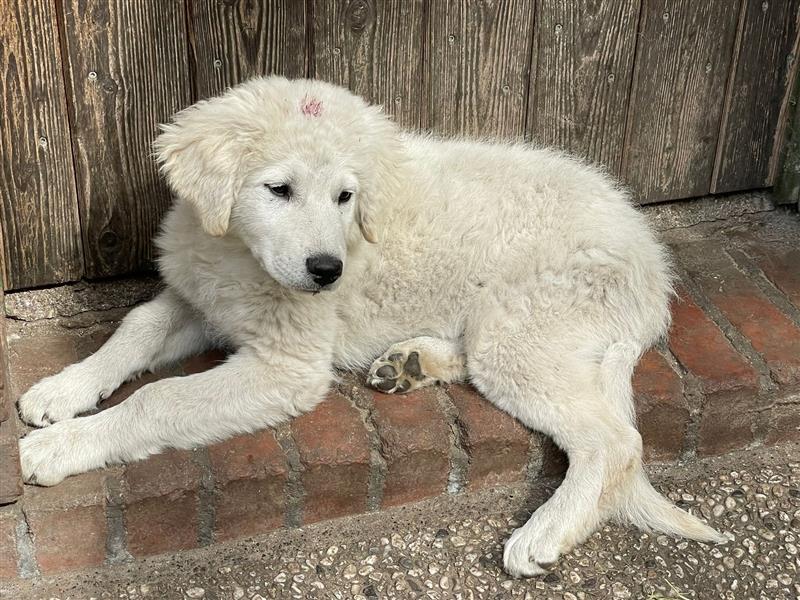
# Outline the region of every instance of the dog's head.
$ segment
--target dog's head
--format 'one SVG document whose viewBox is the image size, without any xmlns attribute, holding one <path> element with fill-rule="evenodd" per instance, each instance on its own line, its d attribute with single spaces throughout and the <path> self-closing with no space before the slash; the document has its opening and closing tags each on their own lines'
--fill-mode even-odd
<svg viewBox="0 0 800 600">
<path fill-rule="evenodd" d="M 344 88 L 321 82 L 268 77 L 248 81 L 217 98 L 201 101 L 176 115 L 171 124 L 163 126 L 155 145 L 161 169 L 179 200 L 191 204 L 203 230 L 211 236 L 234 235 L 241 239 L 270 276 L 286 287 L 310 291 L 332 287 L 345 267 L 348 252 L 363 238 L 371 242 L 377 241 L 377 208 L 393 194 L 401 153 L 396 129 L 379 108 L 370 106 Z"/>
</svg>

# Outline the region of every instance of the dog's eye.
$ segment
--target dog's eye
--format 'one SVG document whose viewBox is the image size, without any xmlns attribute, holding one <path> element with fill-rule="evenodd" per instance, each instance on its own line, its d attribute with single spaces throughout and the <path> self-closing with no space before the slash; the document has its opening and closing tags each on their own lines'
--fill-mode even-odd
<svg viewBox="0 0 800 600">
<path fill-rule="evenodd" d="M 289 186 L 284 184 L 282 185 L 273 185 L 265 184 L 270 191 L 270 192 L 279 197 L 287 198 L 291 195 L 291 190 Z"/>
<path fill-rule="evenodd" d="M 340 204 L 344 204 L 348 202 L 352 197 L 353 193 L 349 191 L 342 191 L 338 197 L 338 203 Z"/>
</svg>

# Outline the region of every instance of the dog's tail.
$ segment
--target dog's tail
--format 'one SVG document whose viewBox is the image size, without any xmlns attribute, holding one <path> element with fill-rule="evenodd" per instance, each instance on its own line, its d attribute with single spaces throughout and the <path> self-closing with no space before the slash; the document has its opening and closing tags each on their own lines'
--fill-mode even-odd
<svg viewBox="0 0 800 600">
<path fill-rule="evenodd" d="M 621 488 L 616 496 L 610 516 L 619 521 L 630 523 L 644 530 L 655 530 L 668 534 L 705 542 L 726 543 L 728 539 L 696 517 L 672 504 L 651 485 L 643 468 L 640 459 L 628 480 Z M 640 349 L 632 343 L 622 342 L 611 345 L 604 356 L 601 368 L 604 390 L 607 397 L 621 415 L 635 427 L 636 421 L 633 399 L 632 378 L 633 370 L 641 354 Z"/>
</svg>

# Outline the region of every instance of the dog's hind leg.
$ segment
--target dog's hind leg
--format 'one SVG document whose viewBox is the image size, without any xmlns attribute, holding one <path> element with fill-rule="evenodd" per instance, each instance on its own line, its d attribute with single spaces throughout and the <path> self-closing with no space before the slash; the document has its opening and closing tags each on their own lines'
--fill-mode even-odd
<svg viewBox="0 0 800 600">
<path fill-rule="evenodd" d="M 505 547 L 504 566 L 514 576 L 542 575 L 558 557 L 586 539 L 606 520 L 613 517 L 701 540 L 719 541 L 720 535 L 694 517 L 674 507 L 648 484 L 641 463 L 641 438 L 634 425 L 629 379 L 640 348 L 633 342 L 608 343 L 598 332 L 598 327 L 579 313 L 554 302 L 537 310 L 516 299 L 483 305 L 465 331 L 468 377 L 489 400 L 531 428 L 547 434 L 569 455 L 569 466 L 564 481 L 549 500 L 538 508 L 527 523 L 513 532 Z"/>
<path fill-rule="evenodd" d="M 385 353 L 374 362 L 370 369 L 367 379 L 369 385 L 386 393 L 405 393 L 426 386 L 438 383 L 449 383 L 463 380 L 465 376 L 465 356 L 459 343 L 451 340 L 422 336 L 392 345 Z"/>
<path fill-rule="evenodd" d="M 58 374 L 46 378 L 36 384 L 21 397 L 18 403 L 21 418 L 30 425 L 44 426 L 72 417 L 94 408 L 99 400 L 106 398 L 125 381 L 145 370 L 151 370 L 199 352 L 210 346 L 203 323 L 189 306 L 172 291 L 166 290 L 149 302 L 135 308 L 124 318 L 119 328 L 99 350 L 82 361 L 66 368 Z"/>
</svg>

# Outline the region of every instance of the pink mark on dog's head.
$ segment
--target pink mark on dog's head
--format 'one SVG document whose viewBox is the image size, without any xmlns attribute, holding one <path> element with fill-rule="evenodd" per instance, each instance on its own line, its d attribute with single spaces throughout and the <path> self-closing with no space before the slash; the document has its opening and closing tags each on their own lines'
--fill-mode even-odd
<svg viewBox="0 0 800 600">
<path fill-rule="evenodd" d="M 317 117 L 321 116 L 323 108 L 321 101 L 313 98 L 306 97 L 302 102 L 301 106 L 301 110 L 302 114 L 312 117 Z"/>
</svg>

